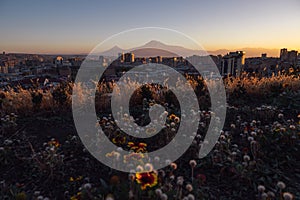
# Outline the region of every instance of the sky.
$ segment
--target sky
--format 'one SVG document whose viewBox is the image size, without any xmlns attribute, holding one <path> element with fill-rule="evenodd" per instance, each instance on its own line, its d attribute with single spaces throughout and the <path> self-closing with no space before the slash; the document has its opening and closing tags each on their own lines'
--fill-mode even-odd
<svg viewBox="0 0 300 200">
<path fill-rule="evenodd" d="M 144 27 L 159 27 L 173 29 L 186 34 L 201 44 L 206 50 L 233 49 L 248 47 L 258 48 L 259 47 L 280 49 L 284 48 L 300 50 L 300 0 L 211 0 L 207 1 L 197 0 L 184 1 L 170 0 L 123 0 L 119 1 L 111 0 L 92 0 L 88 1 L 80 0 L 51 0 L 47 1 L 33 0 L 0 0 L 0 51 L 32 53 L 88 53 L 98 44 L 112 35 L 130 29 Z"/>
</svg>

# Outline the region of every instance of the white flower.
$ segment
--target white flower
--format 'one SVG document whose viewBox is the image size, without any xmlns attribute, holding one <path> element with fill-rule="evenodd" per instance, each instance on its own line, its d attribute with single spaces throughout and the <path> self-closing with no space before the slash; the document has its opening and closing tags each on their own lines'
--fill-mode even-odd
<svg viewBox="0 0 300 200">
<path fill-rule="evenodd" d="M 106 200 L 114 200 L 114 197 L 110 194 L 108 194 L 105 199 Z"/>
<path fill-rule="evenodd" d="M 267 193 L 263 192 L 261 195 L 261 199 L 264 200 L 266 200 L 268 196 Z"/>
<path fill-rule="evenodd" d="M 170 165 L 173 170 L 176 170 L 177 168 L 177 164 L 175 163 L 173 161 Z"/>
<path fill-rule="evenodd" d="M 295 125 L 290 125 L 290 127 L 289 128 L 293 130 L 296 129 Z"/>
<path fill-rule="evenodd" d="M 86 190 L 90 190 L 92 186 L 91 185 L 90 183 L 85 183 L 87 184 L 83 184 L 85 185 L 83 186 Z"/>
<path fill-rule="evenodd" d="M 40 195 L 40 191 L 35 191 L 34 194 L 34 196 L 39 196 Z"/>
<path fill-rule="evenodd" d="M 136 171 L 139 172 L 143 172 L 144 170 L 142 166 L 140 165 L 139 164 L 136 168 Z"/>
<path fill-rule="evenodd" d="M 186 188 L 190 193 L 193 189 L 193 186 L 191 184 L 187 184 L 186 187 Z"/>
<path fill-rule="evenodd" d="M 165 161 L 166 165 L 170 165 L 172 162 L 172 161 L 168 159 L 166 160 Z"/>
<path fill-rule="evenodd" d="M 198 163 L 194 160 L 190 160 L 190 162 L 189 163 L 192 168 L 194 168 L 197 164 Z"/>
<path fill-rule="evenodd" d="M 161 200 L 167 200 L 168 198 L 168 196 L 164 193 L 160 196 Z"/>
<path fill-rule="evenodd" d="M 250 136 L 254 136 L 253 137 L 257 135 L 257 133 L 253 131 L 250 133 L 252 135 Z"/>
<path fill-rule="evenodd" d="M 287 192 L 285 192 L 284 194 L 283 192 L 283 196 L 284 200 L 292 200 L 293 199 L 293 195 L 291 193 Z"/>
<path fill-rule="evenodd" d="M 146 163 L 144 167 L 145 171 L 151 172 L 152 170 L 153 172 L 153 165 L 150 163 Z"/>
<path fill-rule="evenodd" d="M 284 190 L 286 186 L 284 182 L 280 181 L 277 183 L 277 186 L 282 190 L 283 188 Z"/>
<path fill-rule="evenodd" d="M 155 190 L 156 195 L 160 197 L 162 194 L 162 190 L 158 188 L 158 189 Z"/>
<path fill-rule="evenodd" d="M 250 156 L 246 155 L 244 155 L 243 158 L 244 161 L 246 162 L 250 161 Z"/>
<path fill-rule="evenodd" d="M 274 198 L 275 198 L 275 194 L 272 192 L 270 191 L 267 193 L 269 197 Z"/>
<path fill-rule="evenodd" d="M 195 199 L 194 195 L 190 194 L 186 197 L 188 197 L 188 200 L 194 200 Z"/>
<path fill-rule="evenodd" d="M 43 200 L 44 198 L 44 197 L 40 195 L 40 196 L 37 197 L 37 200 Z"/>
<path fill-rule="evenodd" d="M 259 185 L 257 188 L 259 192 L 264 192 L 265 191 L 265 187 L 263 185 Z"/>
<path fill-rule="evenodd" d="M 283 118 L 283 114 L 281 113 L 279 113 L 278 116 L 278 118 Z"/>
<path fill-rule="evenodd" d="M 130 190 L 129 193 L 129 197 L 130 199 L 134 198 L 134 195 L 132 190 Z"/>
</svg>

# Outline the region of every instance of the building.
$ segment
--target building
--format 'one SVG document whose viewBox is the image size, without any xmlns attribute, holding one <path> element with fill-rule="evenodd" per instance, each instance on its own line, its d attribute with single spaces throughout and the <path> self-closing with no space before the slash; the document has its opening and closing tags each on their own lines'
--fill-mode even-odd
<svg viewBox="0 0 300 200">
<path fill-rule="evenodd" d="M 125 53 L 121 54 L 120 61 L 126 63 L 134 63 L 135 61 L 135 57 L 133 53 L 126 53 L 124 54 Z"/>
<path fill-rule="evenodd" d="M 222 76 L 226 76 L 231 75 L 236 76 L 240 76 L 241 73 L 243 69 L 245 62 L 245 52 L 241 51 L 237 51 L 235 52 L 231 52 L 224 56 L 223 57 L 221 61 L 221 67 L 220 71 Z"/>
<path fill-rule="evenodd" d="M 298 51 L 293 50 L 289 51 L 285 48 L 284 48 L 280 50 L 280 59 L 281 65 L 283 68 L 290 67 L 290 65 L 294 66 L 298 65 L 297 64 Z"/>
</svg>

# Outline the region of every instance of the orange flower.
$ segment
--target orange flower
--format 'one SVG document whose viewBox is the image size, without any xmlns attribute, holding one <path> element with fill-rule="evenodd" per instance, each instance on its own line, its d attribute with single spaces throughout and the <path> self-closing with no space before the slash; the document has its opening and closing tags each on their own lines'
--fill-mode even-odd
<svg viewBox="0 0 300 200">
<path fill-rule="evenodd" d="M 136 173 L 136 179 L 137 183 L 141 185 L 141 189 L 144 190 L 148 187 L 152 187 L 156 185 L 157 185 L 158 181 L 158 177 L 156 173 L 152 172 L 147 172 L 145 173 Z"/>
<path fill-rule="evenodd" d="M 175 120 L 176 117 L 178 117 L 174 114 L 171 114 L 169 117 L 170 120 Z"/>
<path fill-rule="evenodd" d="M 130 147 L 130 149 L 137 153 L 142 153 L 146 152 L 146 148 L 147 144 L 145 143 L 140 143 L 128 142 L 128 147 Z"/>
<path fill-rule="evenodd" d="M 124 144 L 126 141 L 126 137 L 118 134 L 117 136 L 112 139 L 112 142 L 115 144 Z"/>
<path fill-rule="evenodd" d="M 131 153 L 128 155 L 124 155 L 124 162 L 126 163 L 131 159 L 136 161 L 140 161 L 143 157 L 144 159 L 144 155 L 140 153 Z"/>
<path fill-rule="evenodd" d="M 57 148 L 60 146 L 59 142 L 55 140 L 52 140 L 48 142 L 48 143 L 49 146 L 53 146 Z"/>
</svg>

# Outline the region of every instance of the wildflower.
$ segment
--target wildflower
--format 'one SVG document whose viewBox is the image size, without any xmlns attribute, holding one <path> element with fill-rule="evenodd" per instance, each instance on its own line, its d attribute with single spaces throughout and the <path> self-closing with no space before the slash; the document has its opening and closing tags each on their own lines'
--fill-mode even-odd
<svg viewBox="0 0 300 200">
<path fill-rule="evenodd" d="M 117 134 L 112 140 L 113 143 L 116 144 L 125 144 L 126 140 L 126 137 L 119 134 Z"/>
<path fill-rule="evenodd" d="M 83 186 L 86 190 L 90 190 L 91 188 L 91 184 L 89 183 L 85 183 L 87 184 L 83 184 L 85 185 Z"/>
<path fill-rule="evenodd" d="M 190 162 L 189 163 L 192 168 L 194 168 L 197 164 L 198 163 L 194 160 L 190 160 Z"/>
<path fill-rule="evenodd" d="M 141 185 L 141 189 L 144 190 L 148 187 L 152 187 L 156 185 L 158 180 L 157 174 L 153 172 L 147 172 L 145 173 L 136 173 L 136 179 L 137 183 Z"/>
<path fill-rule="evenodd" d="M 263 192 L 261 195 L 261 199 L 264 200 L 266 200 L 268 196 L 267 193 Z"/>
<path fill-rule="evenodd" d="M 244 155 L 243 160 L 246 162 L 250 161 L 250 156 L 246 155 Z"/>
<path fill-rule="evenodd" d="M 286 186 L 284 182 L 280 181 L 277 183 L 277 188 L 278 186 L 281 190 L 285 189 Z"/>
<path fill-rule="evenodd" d="M 264 192 L 265 191 L 265 187 L 263 185 L 259 185 L 257 188 L 259 192 Z"/>
<path fill-rule="evenodd" d="M 293 130 L 297 129 L 296 128 L 296 126 L 294 125 L 290 125 L 289 128 Z"/>
<path fill-rule="evenodd" d="M 225 140 L 226 139 L 225 135 L 221 135 L 220 138 L 221 140 Z"/>
<path fill-rule="evenodd" d="M 284 192 L 283 195 L 284 200 L 292 200 L 293 199 L 293 195 L 292 194 L 288 192 Z"/>
<path fill-rule="evenodd" d="M 158 172 L 161 177 L 164 177 L 166 174 L 164 170 L 159 170 Z"/>
<path fill-rule="evenodd" d="M 173 170 L 176 170 L 177 168 L 177 164 L 175 163 L 173 161 L 170 165 Z"/>
<path fill-rule="evenodd" d="M 106 200 L 114 200 L 114 196 L 112 194 L 108 194 L 105 199 Z"/>
<path fill-rule="evenodd" d="M 145 169 L 145 171 L 150 171 L 148 172 L 153 171 L 153 165 L 150 163 L 146 163 L 144 167 Z"/>
<path fill-rule="evenodd" d="M 168 196 L 164 193 L 160 196 L 161 200 L 167 200 L 168 198 Z"/>
<path fill-rule="evenodd" d="M 174 114 L 171 114 L 169 117 L 170 120 L 175 120 L 176 117 L 178 117 Z"/>
<path fill-rule="evenodd" d="M 267 191 L 268 197 L 272 198 L 275 198 L 275 194 L 273 192 L 269 191 L 268 193 Z"/>
<path fill-rule="evenodd" d="M 135 198 L 134 197 L 134 195 L 132 190 L 130 190 L 128 195 L 129 199 Z"/>
<path fill-rule="evenodd" d="M 172 162 L 172 161 L 168 159 L 166 160 L 165 161 L 166 165 L 170 165 Z"/>
<path fill-rule="evenodd" d="M 139 152 L 143 153 L 147 151 L 146 150 L 147 144 L 145 143 L 137 143 L 137 144 L 133 142 L 128 142 L 128 147 L 130 147 L 130 149 L 137 153 L 141 153 Z"/>
<path fill-rule="evenodd" d="M 162 194 L 162 190 L 158 188 L 158 189 L 155 190 L 156 195 L 160 197 Z"/>
<path fill-rule="evenodd" d="M 124 163 L 126 163 L 130 161 L 130 160 L 139 161 L 143 158 L 144 158 L 144 155 L 140 153 L 131 153 L 127 155 L 124 155 Z"/>
<path fill-rule="evenodd" d="M 45 198 L 41 195 L 37 197 L 37 200 L 43 200 Z"/>
<path fill-rule="evenodd" d="M 179 117 L 175 117 L 174 121 L 175 123 L 179 123 L 180 122 L 180 118 Z"/>
<path fill-rule="evenodd" d="M 116 158 L 114 159 L 119 160 L 120 154 L 119 152 L 113 151 L 111 152 L 106 154 L 106 157 L 111 158 Z"/>
<path fill-rule="evenodd" d="M 154 135 L 152 134 L 156 133 L 157 130 L 155 128 L 151 127 L 146 129 L 146 134 L 149 135 Z"/>
<path fill-rule="evenodd" d="M 58 148 L 60 145 L 58 141 L 57 141 L 53 138 L 52 137 L 51 141 L 48 142 L 48 144 L 50 147 L 54 147 Z"/>
<path fill-rule="evenodd" d="M 250 136 L 254 136 L 253 137 L 257 135 L 257 133 L 253 131 L 250 133 L 252 135 Z"/>
<path fill-rule="evenodd" d="M 136 171 L 139 172 L 143 172 L 144 170 L 144 168 L 140 165 L 139 164 L 136 168 Z"/>
<path fill-rule="evenodd" d="M 4 145 L 8 145 L 7 146 L 12 144 L 14 142 L 11 140 L 7 139 L 4 141 Z"/>
<path fill-rule="evenodd" d="M 187 184 L 186 187 L 186 188 L 190 193 L 193 189 L 193 186 L 191 184 Z"/>
<path fill-rule="evenodd" d="M 130 181 L 134 181 L 135 179 L 135 175 L 132 173 L 131 172 L 128 176 L 128 178 Z"/>
<path fill-rule="evenodd" d="M 177 179 L 177 185 L 178 185 L 182 186 L 183 184 L 183 180 L 179 179 L 178 181 Z"/>
<path fill-rule="evenodd" d="M 195 198 L 193 194 L 190 194 L 187 196 L 188 200 L 194 200 Z"/>
<path fill-rule="evenodd" d="M 161 159 L 157 156 L 155 156 L 154 159 L 155 162 L 159 162 L 160 160 Z"/>
</svg>

